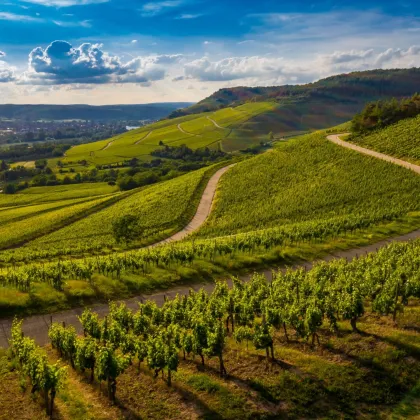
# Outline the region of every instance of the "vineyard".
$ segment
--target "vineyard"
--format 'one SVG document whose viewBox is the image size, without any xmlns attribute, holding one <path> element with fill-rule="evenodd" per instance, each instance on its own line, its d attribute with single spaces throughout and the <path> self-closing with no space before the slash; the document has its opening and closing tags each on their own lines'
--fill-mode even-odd
<svg viewBox="0 0 420 420">
<path fill-rule="evenodd" d="M 108 315 L 102 318 L 88 309 L 79 317 L 83 333 L 80 337 L 74 327 L 52 324 L 49 333 L 52 347 L 64 362 L 47 364 L 46 358 L 30 339 L 22 337 L 20 323 L 15 321 L 12 328 L 11 351 L 31 383 L 38 383 L 31 366 L 42 366 L 41 371 L 56 370 L 56 382 L 42 382 L 35 389 L 51 396 L 61 387 L 65 369 L 78 371 L 78 380 L 90 382 L 93 389 L 99 387 L 112 403 L 141 416 L 181 418 L 187 400 L 189 407 L 187 419 L 206 415 L 210 418 L 298 418 L 316 415 L 323 418 L 354 418 L 357 414 L 371 419 L 381 415 L 402 414 L 399 418 L 407 418 L 410 408 L 403 398 L 417 383 L 420 373 L 418 362 L 420 343 L 418 333 L 409 329 L 420 322 L 418 303 L 420 296 L 420 242 L 393 244 L 375 253 L 348 262 L 344 260 L 318 264 L 310 271 L 300 270 L 273 273 L 271 281 L 257 274 L 247 284 L 235 279 L 231 288 L 225 282 L 218 282 L 210 295 L 203 290 L 166 300 L 160 308 L 152 301 L 141 302 L 136 312 L 123 305 L 110 304 Z M 132 393 L 135 388 L 137 395 L 144 395 L 146 388 L 163 399 L 155 407 L 146 395 L 138 400 Z M 49 397 L 47 411 L 52 410 L 54 398 Z M 172 405 L 178 393 L 179 405 Z"/>
<path fill-rule="evenodd" d="M 229 145 L 229 137 L 233 129 L 239 128 L 245 122 L 260 114 L 273 109 L 275 105 L 268 103 L 250 103 L 234 108 L 223 109 L 215 112 L 187 116 L 158 122 L 123 134 L 107 140 L 76 146 L 68 151 L 65 158 L 61 160 L 66 167 L 73 167 L 81 161 L 85 161 L 95 165 L 105 165 L 122 162 L 135 157 L 142 160 L 150 160 L 150 153 L 162 146 L 162 143 L 169 146 L 176 146 L 185 145 L 192 149 L 208 147 L 218 147 L 221 142 L 223 148 Z M 250 135 L 244 138 L 245 145 L 256 144 Z M 268 132 L 264 132 L 266 139 L 268 139 Z M 236 148 L 228 148 L 232 150 L 239 150 Z"/>
<path fill-rule="evenodd" d="M 326 141 L 324 132 L 319 132 L 285 142 L 280 142 L 275 150 L 240 163 L 230 170 L 222 180 L 217 197 L 217 204 L 205 225 L 194 235 L 200 238 L 219 237 L 236 233 L 281 227 L 285 229 L 292 224 L 327 224 L 331 219 L 331 229 L 335 220 L 340 219 L 356 220 L 387 219 L 412 211 L 420 210 L 420 178 L 407 170 L 330 144 Z"/>
<path fill-rule="evenodd" d="M 420 123 L 420 117 L 418 117 L 403 120 L 384 129 L 363 136 L 351 138 L 350 140 L 360 146 L 399 158 L 415 164 L 420 164 L 420 143 L 418 135 L 418 131 Z"/>
</svg>

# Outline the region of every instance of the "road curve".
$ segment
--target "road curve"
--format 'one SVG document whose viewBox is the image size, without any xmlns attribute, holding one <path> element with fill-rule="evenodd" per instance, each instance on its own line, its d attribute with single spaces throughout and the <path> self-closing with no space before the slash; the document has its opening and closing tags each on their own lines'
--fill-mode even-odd
<svg viewBox="0 0 420 420">
<path fill-rule="evenodd" d="M 419 174 L 420 174 L 420 166 L 402 160 L 385 154 L 361 147 L 351 143 L 341 140 L 340 137 L 342 135 L 347 135 L 345 134 L 331 135 L 326 138 L 332 142 L 343 147 L 354 150 L 367 155 L 396 164 L 411 170 Z"/>
<path fill-rule="evenodd" d="M 218 184 L 223 174 L 236 164 L 234 164 L 227 166 L 220 169 L 210 178 L 203 193 L 195 215 L 188 225 L 180 231 L 169 237 L 159 242 L 150 246 L 156 246 L 161 244 L 179 241 L 183 239 L 191 233 L 199 229 L 204 223 L 210 214 Z"/>
<path fill-rule="evenodd" d="M 186 131 L 182 128 L 181 124 L 178 124 L 177 126 L 178 130 L 182 132 L 182 133 L 188 135 L 188 136 L 203 137 L 199 134 L 193 133 Z"/>
<path fill-rule="evenodd" d="M 73 325 L 80 334 L 82 330 L 78 317 L 83 312 L 84 308 L 75 308 L 48 315 L 37 315 L 25 318 L 22 329 L 25 335 L 34 338 L 39 345 L 44 345 L 48 343 L 48 329 L 51 322 L 64 322 L 68 325 Z M 232 165 L 219 170 L 210 178 L 202 197 L 195 216 L 184 229 L 158 244 L 169 242 L 179 241 L 202 225 L 210 213 L 217 185 L 221 177 Z M 420 238 L 420 229 L 408 233 L 380 241 L 370 245 L 348 250 L 338 251 L 326 256 L 320 260 L 299 263 L 293 268 L 304 267 L 308 270 L 319 261 L 329 261 L 341 258 L 349 260 L 368 253 L 373 252 L 393 242 L 403 242 Z M 128 308 L 137 309 L 138 302 L 148 299 L 163 305 L 165 297 L 172 298 L 178 294 L 183 295 L 188 293 L 190 289 L 197 290 L 203 288 L 210 293 L 214 289 L 214 283 L 197 283 L 190 285 L 182 285 L 163 291 L 150 294 L 145 294 L 124 300 Z M 327 139 L 341 146 L 381 159 L 397 164 L 420 173 L 420 166 L 410 164 L 404 161 L 348 143 L 339 139 L 339 135 L 330 135 Z M 8 341 L 12 320 L 9 318 L 0 320 L 0 347 L 8 347 Z M 91 306 L 100 316 L 108 313 L 108 304 L 96 304 Z M 262 270 L 259 272 L 269 278 L 274 270 L 281 269 L 285 267 L 274 267 L 270 269 Z M 252 274 L 248 274 L 239 277 L 245 281 L 249 280 Z M 227 279 L 228 283 L 232 284 L 231 279 Z"/>
<path fill-rule="evenodd" d="M 207 119 L 213 123 L 216 127 L 220 129 L 224 129 L 224 127 L 222 127 L 214 120 L 208 116 L 207 115 Z"/>
<path fill-rule="evenodd" d="M 108 149 L 114 142 L 115 141 L 110 141 L 102 150 L 101 148 L 102 151 Z"/>
</svg>

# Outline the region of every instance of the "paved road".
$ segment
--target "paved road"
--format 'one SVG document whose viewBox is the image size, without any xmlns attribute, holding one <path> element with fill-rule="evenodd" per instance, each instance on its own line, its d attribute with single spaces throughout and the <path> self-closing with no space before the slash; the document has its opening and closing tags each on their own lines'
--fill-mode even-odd
<svg viewBox="0 0 420 420">
<path fill-rule="evenodd" d="M 420 166 L 402 160 L 397 158 L 364 148 L 348 142 L 341 140 L 339 136 L 344 134 L 337 135 L 331 135 L 326 138 L 331 141 L 340 146 L 354 150 L 367 155 L 371 156 L 393 163 L 411 170 L 415 172 L 420 174 Z"/>
</svg>

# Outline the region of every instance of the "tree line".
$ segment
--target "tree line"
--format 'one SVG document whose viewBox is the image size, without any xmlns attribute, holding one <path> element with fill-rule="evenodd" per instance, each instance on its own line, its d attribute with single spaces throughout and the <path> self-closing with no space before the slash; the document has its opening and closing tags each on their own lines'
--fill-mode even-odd
<svg viewBox="0 0 420 420">
<path fill-rule="evenodd" d="M 375 102 L 371 102 L 367 104 L 361 113 L 355 115 L 351 123 L 351 131 L 354 136 L 365 134 L 374 130 L 383 128 L 406 118 L 412 118 L 420 114 L 420 94 L 417 93 L 410 98 L 406 98 L 399 100 L 395 98 L 388 100 L 384 100 Z"/>
</svg>

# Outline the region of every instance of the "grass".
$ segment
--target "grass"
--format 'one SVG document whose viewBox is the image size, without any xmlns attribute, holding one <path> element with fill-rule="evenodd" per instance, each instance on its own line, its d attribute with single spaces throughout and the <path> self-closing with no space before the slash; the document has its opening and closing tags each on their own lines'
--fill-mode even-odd
<svg viewBox="0 0 420 420">
<path fill-rule="evenodd" d="M 189 265 L 183 266 L 174 264 L 170 266 L 152 266 L 144 273 L 122 273 L 119 279 L 98 274 L 94 274 L 91 283 L 73 280 L 67 281 L 63 291 L 59 292 L 51 286 L 44 283 L 40 284 L 34 283 L 30 292 L 24 293 L 10 288 L 0 287 L 0 312 L 3 316 L 16 314 L 23 315 L 38 313 L 49 313 L 77 306 L 83 306 L 97 302 L 107 302 L 111 299 L 123 299 L 160 290 L 167 290 L 174 287 L 181 293 L 187 293 L 192 284 L 211 282 L 218 278 L 225 279 L 232 275 L 243 275 L 258 270 L 275 267 L 294 266 L 305 261 L 312 261 L 321 259 L 335 252 L 350 249 L 354 249 L 381 241 L 396 235 L 404 234 L 412 231 L 416 228 L 420 228 L 420 213 L 413 213 L 406 217 L 352 233 L 343 234 L 321 242 L 315 241 L 286 245 L 268 250 L 257 250 L 252 254 L 245 252 L 237 252 L 234 259 L 230 256 L 217 256 L 212 259 L 197 259 Z"/>
<path fill-rule="evenodd" d="M 418 135 L 418 131 L 420 123 L 420 116 L 417 117 L 403 120 L 386 128 L 367 135 L 349 139 L 353 142 L 363 147 L 396 157 L 410 162 L 416 164 L 420 164 L 420 141 Z"/>
<path fill-rule="evenodd" d="M 139 240 L 132 244 L 133 247 L 155 242 L 160 238 L 164 238 L 184 227 L 195 212 L 202 192 L 210 177 L 221 165 L 216 165 L 198 170 L 168 181 L 138 190 L 115 203 L 103 209 L 29 243 L 18 252 L 29 252 L 39 249 L 47 252 L 51 250 L 56 256 L 62 250 L 63 255 L 70 249 L 74 255 L 77 251 L 82 252 L 93 250 L 120 249 L 123 245 L 116 243 L 112 230 L 112 223 L 116 218 L 126 214 L 135 214 L 139 216 L 140 224 L 143 231 Z"/>
<path fill-rule="evenodd" d="M 146 418 L 151 419 L 284 419 L 316 418 L 321 419 L 415 419 L 419 412 L 420 398 L 418 379 L 420 372 L 420 332 L 408 329 L 410 323 L 420 321 L 419 300 L 412 300 L 405 313 L 399 316 L 396 325 L 388 318 L 368 313 L 357 322 L 361 333 L 353 333 L 348 322 L 339 322 L 339 335 L 333 334 L 325 324 L 320 331 L 321 346 L 313 347 L 304 340 L 299 340 L 289 331 L 291 339 L 287 342 L 282 332 L 275 332 L 275 362 L 266 362 L 264 350 L 256 350 L 252 344 L 238 344 L 229 336 L 224 359 L 228 376 L 222 379 L 218 374 L 218 359 L 207 359 L 204 367 L 199 359 L 191 356 L 184 361 L 181 354 L 178 370 L 173 376 L 172 386 L 168 387 L 162 377 L 155 378 L 143 363 L 139 371 L 137 360 L 117 380 L 117 406 L 111 407 L 98 383 L 88 384 L 89 373 L 77 373 L 69 367 L 67 383 L 57 398 L 57 418 L 88 419 Z M 22 382 L 3 349 L 0 353 L 0 386 L 8 392 L 0 392 L 0 401 L 5 418 L 43 419 L 41 400 L 31 399 L 27 388 L 21 386 Z M 56 353 L 48 347 L 50 359 L 58 358 Z M 16 411 L 21 417 L 12 417 Z"/>
<path fill-rule="evenodd" d="M 238 126 L 260 114 L 268 111 L 274 107 L 272 103 L 253 103 L 241 106 L 233 110 L 229 108 L 210 113 L 192 115 L 171 120 L 166 120 L 143 127 L 103 141 L 76 146 L 67 151 L 66 157 L 62 161 L 66 167 L 73 167 L 83 160 L 87 161 L 91 165 L 107 165 L 124 161 L 135 157 L 141 160 L 149 160 L 151 152 L 160 147 L 161 142 L 167 145 L 176 146 L 184 144 L 193 149 L 208 147 L 213 147 L 223 140 L 224 144 L 229 143 L 228 137 L 232 128 Z M 211 121 L 207 117 L 212 119 L 223 128 L 219 128 Z"/>
<path fill-rule="evenodd" d="M 420 203 L 416 198 L 420 193 L 420 177 L 416 174 L 397 166 L 332 144 L 325 139 L 326 132 L 319 132 L 280 143 L 274 150 L 239 163 L 226 174 L 221 181 L 213 211 L 205 224 L 194 236 L 202 238 L 216 237 L 312 221 L 316 222 L 333 219 L 337 217 L 354 217 L 362 219 L 369 216 L 399 214 L 420 209 Z"/>
<path fill-rule="evenodd" d="M 118 187 L 114 186 L 110 186 L 104 182 L 102 183 L 89 183 L 66 185 L 52 186 L 36 187 L 32 187 L 23 190 L 15 194 L 10 195 L 4 194 L 0 194 L 0 210 L 8 208 L 12 209 L 13 207 L 46 203 L 65 200 L 84 198 L 89 198 L 111 194 L 118 191 Z"/>
</svg>

